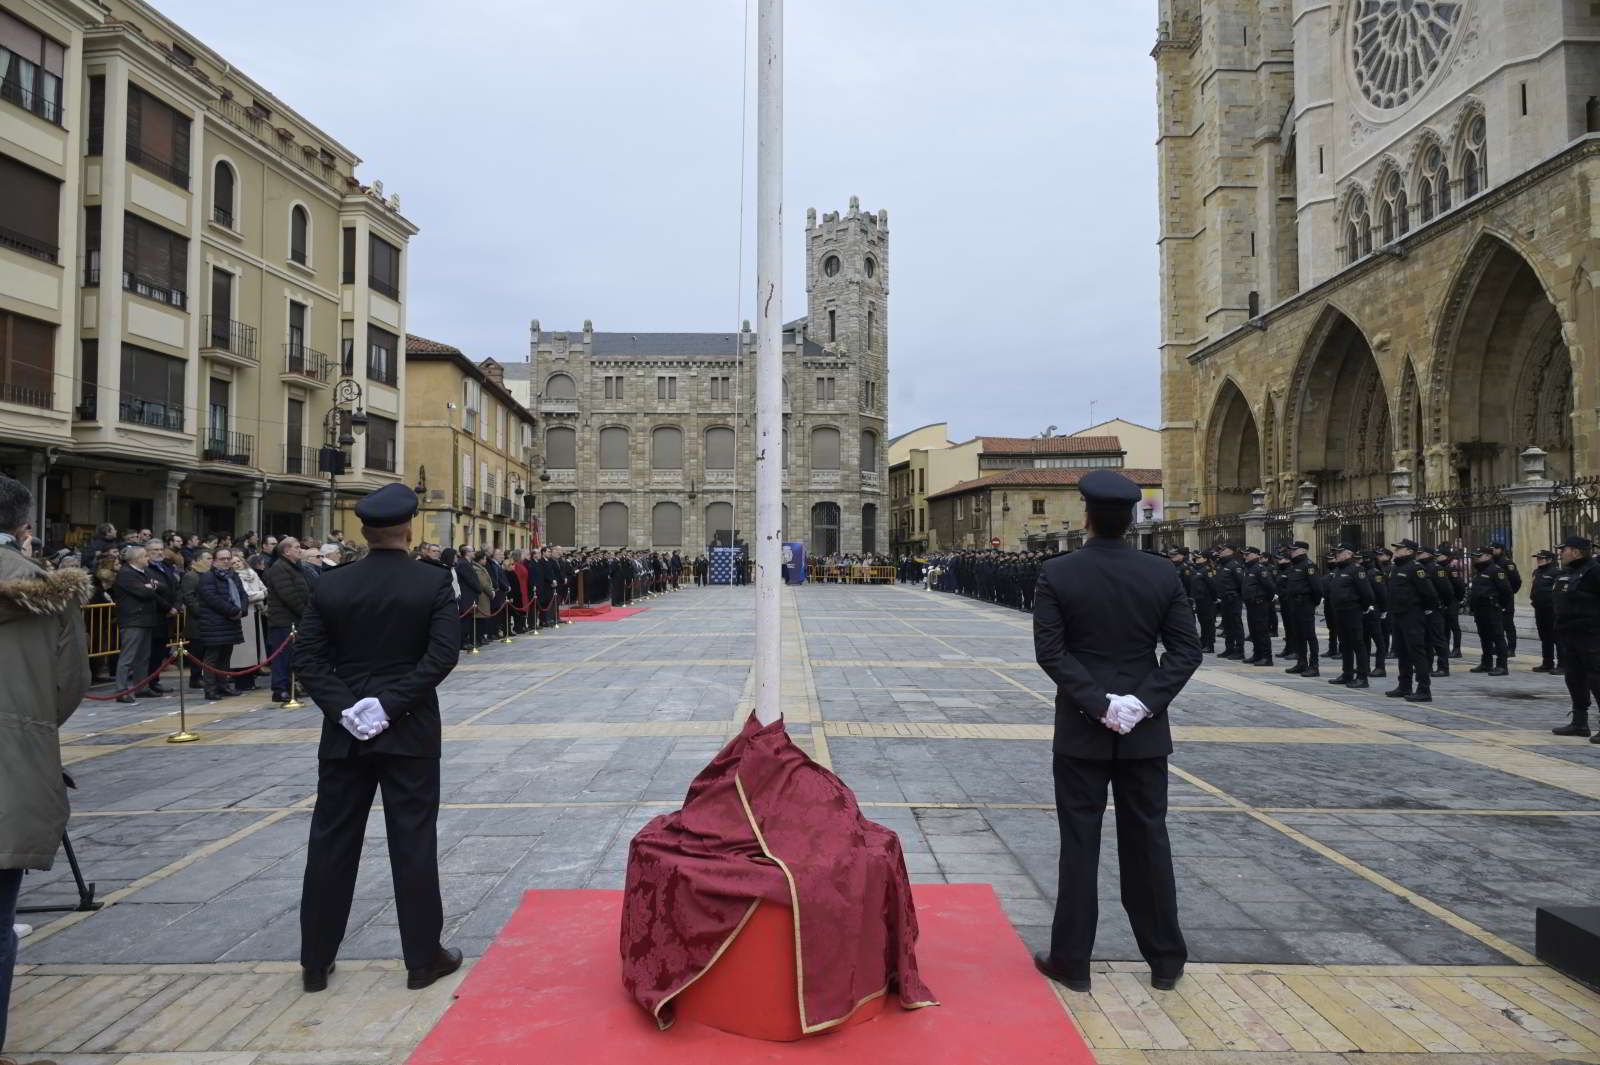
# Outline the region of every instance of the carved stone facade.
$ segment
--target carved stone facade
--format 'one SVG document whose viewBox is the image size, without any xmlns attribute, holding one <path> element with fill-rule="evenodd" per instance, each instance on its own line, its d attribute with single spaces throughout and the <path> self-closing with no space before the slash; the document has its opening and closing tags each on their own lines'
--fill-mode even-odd
<svg viewBox="0 0 1600 1065">
<path fill-rule="evenodd" d="M 550 332 L 533 323 L 526 400 L 540 419 L 535 467 L 550 479 L 537 484 L 544 539 L 548 543 L 700 551 L 713 542 L 750 539 L 754 524 L 756 338 L 747 321 L 739 333 L 604 333 L 585 322 L 581 332 Z M 887 552 L 889 511 L 886 477 L 889 258 L 887 212 L 863 213 L 853 196 L 847 213 L 806 214 L 807 314 L 784 328 L 785 539 L 805 541 L 812 556 L 841 552 Z M 515 392 L 518 367 L 507 366 L 506 378 Z"/>
<path fill-rule="evenodd" d="M 1520 451 L 1542 448 L 1552 477 L 1600 473 L 1596 315 L 1591 276 L 1600 259 L 1591 189 L 1600 170 L 1600 71 L 1591 42 L 1600 31 L 1600 11 L 1574 0 L 1489 0 L 1471 4 L 1289 3 L 1272 0 L 1164 0 L 1156 57 L 1160 86 L 1161 134 L 1163 464 L 1169 500 L 1197 499 L 1208 515 L 1248 511 L 1252 489 L 1265 489 L 1267 507 L 1294 507 L 1299 484 L 1310 481 L 1320 503 L 1379 498 L 1408 480 L 1411 493 L 1488 488 L 1516 483 Z M 1402 40 L 1414 45 L 1402 70 L 1380 54 Z"/>
</svg>

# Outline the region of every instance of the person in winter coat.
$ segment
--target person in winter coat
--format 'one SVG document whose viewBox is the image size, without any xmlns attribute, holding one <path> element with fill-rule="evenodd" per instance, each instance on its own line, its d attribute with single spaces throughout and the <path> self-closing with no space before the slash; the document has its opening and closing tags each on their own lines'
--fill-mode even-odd
<svg viewBox="0 0 1600 1065">
<path fill-rule="evenodd" d="M 241 579 L 233 567 L 234 558 L 232 548 L 218 547 L 215 552 L 211 566 L 199 578 L 196 585 L 197 616 L 193 626 L 195 637 L 204 644 L 203 686 L 207 700 L 215 700 L 239 695 L 232 679 L 226 675 L 234 647 L 244 642 L 242 622 L 250 604 Z"/>
<path fill-rule="evenodd" d="M 266 589 L 258 571 L 254 568 L 248 555 L 236 549 L 233 561 L 233 568 L 244 588 L 249 604 L 243 623 L 245 641 L 243 654 L 234 656 L 232 668 L 238 669 L 254 663 L 261 657 L 257 652 L 262 650 L 263 632 L 263 612 L 266 595 Z M 257 684 L 257 673 L 252 673 L 235 679 L 235 687 L 241 691 L 254 690 Z"/>
<path fill-rule="evenodd" d="M 145 686 L 136 693 L 131 690 L 136 682 L 147 677 L 150 643 L 164 635 L 167 614 L 175 601 L 164 582 L 148 570 L 148 552 L 142 547 L 131 545 L 122 549 L 122 566 L 117 572 L 111 593 L 117 606 L 120 643 L 116 685 L 123 693 L 117 700 L 123 703 L 133 703 L 136 696 L 158 697 Z"/>
<path fill-rule="evenodd" d="M 187 654 L 190 664 L 189 688 L 194 689 L 204 687 L 200 662 L 205 659 L 206 648 L 197 623 L 200 607 L 198 596 L 199 579 L 211 569 L 213 558 L 211 550 L 203 547 L 197 547 L 192 556 L 189 569 L 183 573 L 177 588 L 177 601 L 184 613 L 184 621 L 187 644 Z"/>
<path fill-rule="evenodd" d="M 277 545 L 273 562 L 263 573 L 262 579 L 267 591 L 267 653 L 271 655 L 283 646 L 299 623 L 310 602 L 310 581 L 300 563 L 301 545 L 296 537 L 284 537 Z M 291 686 L 292 664 L 295 649 L 291 644 L 273 659 L 271 670 L 272 699 L 277 702 L 289 702 L 294 693 Z"/>
<path fill-rule="evenodd" d="M 477 574 L 467 551 L 454 552 L 448 549 L 441 556 L 441 560 L 453 566 L 457 579 L 459 590 L 458 609 L 460 616 L 462 648 L 471 648 L 474 644 L 475 625 L 471 611 L 479 601 L 483 586 L 479 584 Z"/>
<path fill-rule="evenodd" d="M 83 568 L 64 568 L 51 573 L 25 556 L 25 526 L 32 506 L 31 493 L 17 481 L 0 474 L 0 678 L 0 782 L 0 1052 L 5 1046 L 7 1014 L 17 949 L 13 928 L 24 869 L 49 870 L 69 818 L 63 776 L 57 730 L 74 713 L 90 680 L 81 605 L 89 594 L 90 576 Z"/>
</svg>

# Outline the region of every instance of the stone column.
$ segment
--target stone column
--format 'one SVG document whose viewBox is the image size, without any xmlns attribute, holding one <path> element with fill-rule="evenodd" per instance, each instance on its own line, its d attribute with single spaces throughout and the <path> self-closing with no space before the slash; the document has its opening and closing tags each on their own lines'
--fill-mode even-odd
<svg viewBox="0 0 1600 1065">
<path fill-rule="evenodd" d="M 316 530 L 314 537 L 319 544 L 330 540 L 333 527 L 333 492 L 329 489 L 322 489 L 317 492 L 316 499 Z"/>
<path fill-rule="evenodd" d="M 1414 537 L 1413 513 L 1416 503 L 1412 490 L 1410 470 L 1402 466 L 1398 466 L 1389 473 L 1390 494 L 1375 502 L 1383 516 L 1384 539 L 1386 546 Z"/>
<path fill-rule="evenodd" d="M 1297 488 L 1298 497 L 1297 505 L 1291 514 L 1293 534 L 1293 539 L 1311 544 L 1315 547 L 1315 523 L 1320 514 L 1315 498 L 1316 488 L 1311 481 L 1302 481 Z"/>
<path fill-rule="evenodd" d="M 1200 518 L 1189 518 L 1182 521 L 1184 545 L 1192 551 L 1200 550 L 1204 545 Z"/>
<path fill-rule="evenodd" d="M 1252 508 L 1243 515 L 1246 545 L 1271 551 L 1264 543 L 1266 514 L 1264 489 L 1258 488 L 1251 492 Z"/>
<path fill-rule="evenodd" d="M 1546 452 L 1531 446 L 1521 454 L 1522 484 L 1502 489 L 1510 504 L 1512 537 L 1508 553 L 1523 571 L 1530 569 L 1532 552 L 1550 545 L 1548 504 L 1554 496 L 1555 484 L 1546 477 Z M 1525 579 L 1518 599 L 1524 603 L 1531 592 L 1532 582 Z"/>
<path fill-rule="evenodd" d="M 186 526 L 180 525 L 179 502 L 179 490 L 188 475 L 183 471 L 166 471 L 158 485 L 158 497 L 156 501 L 153 531 L 158 534 L 163 530 L 184 530 Z"/>
<path fill-rule="evenodd" d="M 239 532 L 255 530 L 260 536 L 264 522 L 262 503 L 265 492 L 264 485 L 260 482 L 253 481 L 245 484 L 239 489 L 239 507 L 235 523 Z"/>
</svg>

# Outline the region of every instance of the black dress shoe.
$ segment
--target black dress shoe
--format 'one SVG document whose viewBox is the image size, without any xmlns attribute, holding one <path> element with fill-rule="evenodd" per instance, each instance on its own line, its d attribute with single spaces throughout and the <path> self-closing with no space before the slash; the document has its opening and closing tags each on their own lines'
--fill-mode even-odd
<svg viewBox="0 0 1600 1065">
<path fill-rule="evenodd" d="M 1320 677 L 1320 670 L 1314 666 L 1310 666 L 1299 674 L 1304 678 L 1313 678 Z"/>
<path fill-rule="evenodd" d="M 1600 732 L 1595 735 L 1590 737 L 1589 742 L 1592 744 L 1600 744 Z"/>
<path fill-rule="evenodd" d="M 1552 734 L 1559 736 L 1568 736 L 1589 737 L 1589 730 L 1586 724 L 1581 725 L 1571 722 L 1564 725 L 1551 729 Z"/>
<path fill-rule="evenodd" d="M 137 703 L 138 700 L 131 694 L 125 694 L 116 698 L 116 702 L 124 704 L 132 704 Z"/>
<path fill-rule="evenodd" d="M 1346 685 L 1353 679 L 1351 675 L 1347 673 L 1341 673 L 1327 682 L 1333 685 Z"/>
<path fill-rule="evenodd" d="M 171 693 L 169 690 L 158 683 L 153 683 L 147 686 L 147 690 L 158 696 L 164 696 Z"/>
<path fill-rule="evenodd" d="M 1445 677 L 1449 675 L 1449 670 L 1446 668 L 1431 670 L 1430 677 Z"/>
<path fill-rule="evenodd" d="M 137 691 L 135 694 L 136 698 L 160 698 L 161 694 L 151 689 L 147 688 Z"/>
<path fill-rule="evenodd" d="M 1284 670 L 1285 673 L 1293 675 L 1304 673 L 1306 666 L 1298 664 Z"/>
<path fill-rule="evenodd" d="M 1069 976 L 1055 966 L 1046 952 L 1035 952 L 1032 957 L 1037 970 L 1050 979 L 1065 986 L 1070 990 L 1087 993 L 1091 990 L 1091 976 L 1086 972 L 1080 976 Z"/>
<path fill-rule="evenodd" d="M 1151 975 L 1151 986 L 1157 990 L 1169 991 L 1174 989 L 1176 985 L 1183 975 L 1183 969 L 1180 968 L 1174 972 L 1167 974 L 1159 974 L 1153 971 Z"/>
<path fill-rule="evenodd" d="M 1408 697 L 1412 694 L 1412 690 L 1408 687 L 1402 686 L 1389 691 L 1385 693 L 1386 697 L 1393 698 L 1401 698 Z"/>
<path fill-rule="evenodd" d="M 1386 670 L 1384 667 L 1380 666 L 1369 671 L 1369 677 L 1380 678 L 1386 677 Z"/>
<path fill-rule="evenodd" d="M 336 963 L 330 963 L 324 967 L 303 967 L 303 988 L 306 993 L 317 993 L 326 989 L 329 977 L 336 967 Z"/>
<path fill-rule="evenodd" d="M 1431 703 L 1431 691 L 1418 691 L 1404 696 L 1406 702 L 1420 703 L 1424 702 Z"/>
<path fill-rule="evenodd" d="M 460 968 L 463 958 L 461 952 L 453 948 L 446 948 L 441 946 L 433 962 L 426 967 L 408 970 L 407 988 L 413 990 L 424 989 L 436 981 L 455 972 Z"/>
</svg>

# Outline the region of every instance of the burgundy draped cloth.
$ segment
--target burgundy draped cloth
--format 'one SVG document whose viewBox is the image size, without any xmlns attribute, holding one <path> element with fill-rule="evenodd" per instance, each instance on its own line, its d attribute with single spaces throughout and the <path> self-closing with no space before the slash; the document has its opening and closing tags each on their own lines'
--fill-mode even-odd
<svg viewBox="0 0 1600 1065">
<path fill-rule="evenodd" d="M 670 1001 L 711 966 L 762 900 L 792 908 L 799 952 L 799 1011 L 802 1030 L 810 1034 L 843 1023 L 858 1006 L 894 988 L 907 1009 L 936 1003 L 919 976 L 915 954 L 917 920 L 899 840 L 893 831 L 864 818 L 849 787 L 794 745 L 781 720 L 762 728 L 754 716 L 692 783 L 681 810 L 654 818 L 632 839 L 620 936 L 625 989 L 666 1028 L 671 1022 Z"/>
</svg>

